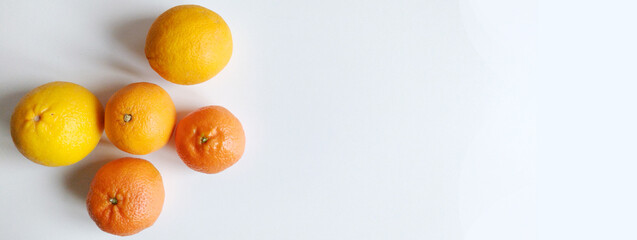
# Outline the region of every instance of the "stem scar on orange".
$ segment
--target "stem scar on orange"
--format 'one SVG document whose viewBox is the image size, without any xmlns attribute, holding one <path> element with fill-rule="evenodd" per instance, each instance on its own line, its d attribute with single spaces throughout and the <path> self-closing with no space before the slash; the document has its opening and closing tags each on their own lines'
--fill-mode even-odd
<svg viewBox="0 0 637 240">
<path fill-rule="evenodd" d="M 131 84 L 117 91 L 109 100 L 106 105 L 105 112 L 105 131 L 109 140 L 119 149 L 132 154 L 141 155 L 147 154 L 157 150 L 165 145 L 169 140 L 172 134 L 176 119 L 176 111 L 172 100 L 167 92 L 157 85 L 145 82 Z"/>
<path fill-rule="evenodd" d="M 135 158 L 120 158 L 106 164 L 99 169 L 91 183 L 86 203 L 89 215 L 101 230 L 116 235 L 125 236 L 137 233 L 148 227 L 152 226 L 161 213 L 165 196 L 162 178 L 159 172 L 151 163 L 146 160 Z"/>
<path fill-rule="evenodd" d="M 179 156 L 187 166 L 196 171 L 210 174 L 220 172 L 233 165 L 240 159 L 244 152 L 245 146 L 245 134 L 242 126 L 238 119 L 229 111 L 225 108 L 220 106 L 208 106 L 199 109 L 189 114 L 178 123 L 175 134 L 176 149 Z"/>
</svg>

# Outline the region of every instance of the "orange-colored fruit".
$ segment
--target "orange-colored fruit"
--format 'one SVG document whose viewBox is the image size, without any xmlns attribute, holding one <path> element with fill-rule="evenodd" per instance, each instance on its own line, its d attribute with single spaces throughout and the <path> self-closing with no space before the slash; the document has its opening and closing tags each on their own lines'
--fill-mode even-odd
<svg viewBox="0 0 637 240">
<path fill-rule="evenodd" d="M 176 149 L 180 157 L 187 166 L 194 170 L 208 174 L 220 172 L 236 163 L 240 159 L 243 154 L 245 146 L 245 134 L 242 126 L 238 119 L 229 111 L 223 107 L 219 106 L 208 106 L 199 109 L 189 114 L 180 121 L 177 126 L 175 135 Z"/>
<path fill-rule="evenodd" d="M 105 131 L 108 138 L 115 146 L 124 151 L 132 154 L 141 155 L 150 153 L 164 146 L 170 139 L 176 119 L 176 112 L 174 104 L 169 95 L 165 90 L 155 84 L 144 82 L 131 84 L 117 91 L 108 101 L 105 108 Z"/>
<path fill-rule="evenodd" d="M 148 161 L 136 158 L 120 158 L 106 164 L 99 169 L 91 183 L 89 192 L 87 196 L 87 207 L 89 215 L 101 230 L 115 235 L 124 236 L 135 234 L 152 225 L 159 216 L 163 206 L 165 194 L 162 179 L 158 170 Z"/>
<path fill-rule="evenodd" d="M 218 74 L 227 64 L 231 58 L 233 46 L 231 32 L 223 18 L 216 13 L 204 7 L 196 5 L 181 5 L 172 8 L 161 14 L 154 22 L 150 28 L 146 38 L 145 53 L 151 67 L 163 78 L 174 83 L 185 85 L 197 84 L 208 80 Z"/>
</svg>

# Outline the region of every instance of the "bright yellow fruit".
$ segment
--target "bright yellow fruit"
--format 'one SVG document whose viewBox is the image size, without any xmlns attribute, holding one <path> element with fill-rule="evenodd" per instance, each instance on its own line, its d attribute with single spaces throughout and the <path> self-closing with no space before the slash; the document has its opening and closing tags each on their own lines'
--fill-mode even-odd
<svg viewBox="0 0 637 240">
<path fill-rule="evenodd" d="M 160 15 L 151 26 L 146 39 L 145 54 L 152 68 L 165 79 L 174 83 L 185 85 L 197 84 L 208 80 L 216 75 L 226 66 L 232 54 L 232 39 L 230 29 L 224 20 L 216 13 L 206 8 L 196 5 L 181 5 L 172 8 Z"/>
<path fill-rule="evenodd" d="M 79 85 L 68 82 L 51 82 L 33 89 L 22 98 L 17 105 L 11 118 L 11 133 L 14 143 L 19 151 L 27 158 L 36 163 L 48 166 L 65 166 L 78 162 L 88 155 L 98 144 L 103 130 L 103 108 L 100 102 L 90 91 Z"/>
</svg>

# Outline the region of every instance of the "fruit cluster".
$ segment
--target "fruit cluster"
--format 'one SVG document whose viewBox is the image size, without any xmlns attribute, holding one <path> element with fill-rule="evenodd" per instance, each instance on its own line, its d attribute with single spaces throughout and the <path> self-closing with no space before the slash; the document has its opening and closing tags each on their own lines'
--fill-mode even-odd
<svg viewBox="0 0 637 240">
<path fill-rule="evenodd" d="M 193 170 L 209 174 L 223 171 L 238 161 L 243 154 L 245 146 L 245 134 L 239 120 L 226 108 L 219 106 L 206 106 L 192 112 L 176 123 L 176 110 L 170 95 L 158 85 L 145 82 L 133 83 L 120 89 L 111 96 L 104 108 L 95 95 L 80 85 L 68 82 L 51 82 L 35 88 L 24 96 L 16 106 L 11 119 L 11 133 L 15 146 L 28 159 L 44 166 L 64 166 L 73 164 L 85 158 L 99 143 L 103 131 L 114 146 L 125 152 L 136 155 L 144 155 L 156 151 L 168 143 L 174 131 L 176 151 L 184 163 Z M 151 67 L 163 78 L 176 84 L 189 85 L 205 82 L 213 77 L 223 69 L 232 55 L 232 40 L 229 28 L 223 19 L 213 11 L 197 5 L 182 5 L 171 8 L 159 16 L 152 25 L 146 39 L 145 53 Z M 149 161 L 137 158 L 121 158 L 107 163 L 99 169 L 91 183 L 86 203 L 89 215 L 102 231 L 121 236 L 131 235 L 151 226 L 159 216 L 164 203 L 164 189 L 161 174 Z"/>
</svg>

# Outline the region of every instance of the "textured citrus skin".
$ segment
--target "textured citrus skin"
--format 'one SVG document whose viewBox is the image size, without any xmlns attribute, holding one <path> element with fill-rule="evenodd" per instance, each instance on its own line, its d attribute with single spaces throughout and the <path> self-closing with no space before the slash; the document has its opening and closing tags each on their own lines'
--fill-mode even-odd
<svg viewBox="0 0 637 240">
<path fill-rule="evenodd" d="M 224 20 L 216 13 L 206 8 L 196 5 L 181 5 L 172 8 L 160 15 L 151 26 L 146 39 L 145 53 L 151 67 L 163 78 L 174 83 L 185 85 L 197 84 L 208 80 L 220 72 L 229 61 L 232 54 L 232 39 L 230 29 Z"/>
<path fill-rule="evenodd" d="M 158 170 L 148 161 L 136 158 L 120 158 L 106 164 L 99 169 L 91 183 L 86 203 L 89 215 L 101 230 L 113 234 L 123 236 L 131 235 L 151 226 L 160 215 L 163 205 L 165 195 L 162 178 Z"/>
<path fill-rule="evenodd" d="M 121 150 L 132 154 L 141 155 L 150 153 L 162 147 L 169 141 L 176 119 L 176 112 L 174 104 L 169 95 L 165 90 L 155 84 L 144 82 L 131 84 L 119 90 L 111 96 L 105 107 L 105 131 L 107 136 L 112 143 Z"/>
<path fill-rule="evenodd" d="M 220 172 L 236 163 L 242 157 L 245 147 L 245 134 L 242 126 L 238 119 L 228 110 L 220 106 L 208 106 L 199 109 L 189 114 L 178 123 L 175 136 L 176 148 L 178 154 L 187 166 L 196 171 L 210 174 Z"/>
<path fill-rule="evenodd" d="M 103 108 L 100 102 L 90 91 L 79 85 L 68 82 L 51 82 L 38 87 L 32 90 L 23 97 L 16 106 L 11 119 L 11 136 L 16 147 L 25 157 L 36 163 L 48 166 L 65 166 L 78 162 L 88 155 L 98 144 L 103 130 Z"/>
</svg>

